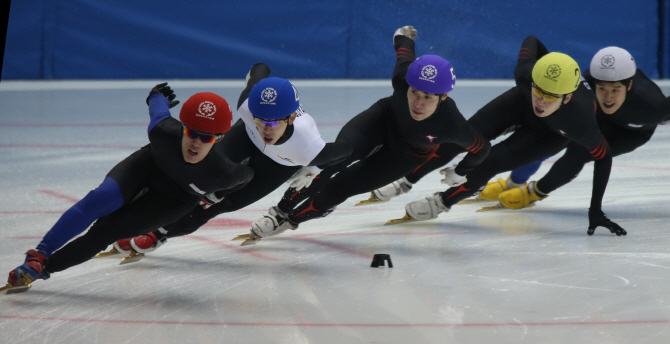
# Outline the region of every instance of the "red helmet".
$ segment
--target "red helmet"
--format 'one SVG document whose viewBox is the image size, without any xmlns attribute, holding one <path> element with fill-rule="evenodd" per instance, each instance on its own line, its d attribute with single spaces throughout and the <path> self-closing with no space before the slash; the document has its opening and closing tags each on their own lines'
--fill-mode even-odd
<svg viewBox="0 0 670 344">
<path fill-rule="evenodd" d="M 213 93 L 205 92 L 198 93 L 190 97 L 183 105 L 181 109 L 179 118 L 184 125 L 195 130 L 205 133 L 220 134 L 227 132 L 231 128 L 232 122 L 232 113 L 229 105 L 225 99 Z"/>
</svg>

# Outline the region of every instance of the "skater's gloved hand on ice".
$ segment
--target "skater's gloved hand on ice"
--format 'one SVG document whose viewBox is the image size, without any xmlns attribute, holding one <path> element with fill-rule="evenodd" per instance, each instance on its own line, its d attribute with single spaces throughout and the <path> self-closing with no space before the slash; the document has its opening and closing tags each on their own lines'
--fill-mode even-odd
<svg viewBox="0 0 670 344">
<path fill-rule="evenodd" d="M 205 195 L 205 197 L 201 200 L 199 204 L 205 209 L 207 209 L 216 204 L 220 202 L 225 198 L 223 197 L 217 197 L 215 192 L 213 192 Z"/>
<path fill-rule="evenodd" d="M 295 188 L 299 192 L 302 188 L 306 188 L 310 186 L 313 180 L 317 177 L 321 170 L 317 167 L 313 166 L 303 166 L 298 172 L 288 179 L 291 188 Z"/>
<path fill-rule="evenodd" d="M 455 171 L 455 166 L 451 166 L 453 167 L 448 167 L 444 169 L 440 170 L 440 174 L 445 176 L 445 178 L 441 180 L 441 183 L 447 185 L 451 187 L 455 187 L 467 182 L 467 177 L 458 175 Z"/>
<path fill-rule="evenodd" d="M 627 232 L 620 226 L 616 223 L 612 221 L 607 217 L 603 211 L 599 209 L 595 210 L 589 209 L 589 225 L 587 233 L 588 235 L 592 235 L 597 227 L 600 226 L 608 228 L 610 232 L 615 234 L 618 236 L 627 235 Z"/>
<path fill-rule="evenodd" d="M 156 85 L 152 90 L 146 100 L 147 105 L 149 105 L 149 98 L 154 95 L 159 94 L 163 95 L 168 99 L 169 103 L 169 108 L 172 108 L 181 102 L 177 100 L 173 100 L 177 97 L 176 96 L 170 86 L 167 86 L 167 82 Z"/>
<path fill-rule="evenodd" d="M 412 26 L 405 26 L 398 29 L 397 29 L 394 35 L 394 39 L 396 38 L 395 37 L 400 35 L 405 36 L 413 40 L 417 37 L 417 30 Z"/>
</svg>

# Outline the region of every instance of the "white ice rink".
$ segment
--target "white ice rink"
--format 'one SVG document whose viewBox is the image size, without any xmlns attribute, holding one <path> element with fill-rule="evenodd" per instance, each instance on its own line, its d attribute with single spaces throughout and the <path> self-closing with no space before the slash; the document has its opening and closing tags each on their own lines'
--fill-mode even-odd
<svg viewBox="0 0 670 344">
<path fill-rule="evenodd" d="M 365 195 L 350 198 L 329 217 L 304 223 L 298 229 L 245 248 L 230 240 L 236 235 L 248 233 L 250 222 L 279 200 L 285 186 L 245 209 L 216 218 L 193 235 L 174 239 L 138 263 L 119 266 L 120 257 L 95 259 L 35 283 L 27 293 L 0 296 L 0 343 L 529 343 L 666 343 L 670 342 L 670 204 L 670 125 L 659 127 L 649 143 L 632 153 L 615 158 L 603 206 L 608 216 L 628 230 L 628 237 L 617 237 L 600 227 L 592 237 L 586 235 L 593 166 L 587 165 L 579 177 L 531 209 L 475 213 L 479 205 L 457 205 L 436 220 L 384 227 L 385 220 L 403 216 L 405 203 L 444 190 L 436 171 L 417 184 L 411 192 L 382 205 L 353 208 Z M 0 83 L 0 279 L 23 262 L 25 251 L 34 248 L 62 213 L 99 184 L 114 165 L 147 142 L 148 115 L 145 99 L 156 82 L 4 82 Z M 350 118 L 391 92 L 390 82 L 325 82 L 296 81 L 304 108 L 315 118 L 326 141 L 333 141 L 340 127 Z M 460 81 L 452 95 L 466 118 L 512 85 L 511 81 L 489 82 Z M 182 103 L 195 92 L 214 91 L 235 104 L 244 81 L 196 82 L 169 81 Z M 370 268 L 371 258 L 376 253 L 390 254 L 394 267 Z M 556 156 L 544 163 L 535 180 L 547 172 Z M 664 82 L 663 92 L 670 96 L 670 83 Z"/>
</svg>

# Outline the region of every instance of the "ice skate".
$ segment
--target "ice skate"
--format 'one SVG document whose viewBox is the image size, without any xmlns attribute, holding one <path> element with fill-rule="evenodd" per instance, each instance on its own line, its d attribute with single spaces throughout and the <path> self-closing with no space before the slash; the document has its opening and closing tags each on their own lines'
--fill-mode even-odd
<svg viewBox="0 0 670 344">
<path fill-rule="evenodd" d="M 240 240 L 244 240 L 241 244 L 240 246 L 244 246 L 253 245 L 261 241 L 261 238 L 256 236 L 253 232 L 249 234 L 240 235 L 236 236 L 232 239 L 233 241 Z"/>
<path fill-rule="evenodd" d="M 513 209 L 519 209 L 527 207 L 534 206 L 536 202 L 544 199 L 549 196 L 538 191 L 536 182 L 531 182 L 523 188 L 516 188 L 508 190 L 500 194 L 499 198 L 500 204 L 506 208 Z"/>
<path fill-rule="evenodd" d="M 386 224 L 395 224 L 413 221 L 423 221 L 437 218 L 438 215 L 443 212 L 447 212 L 451 209 L 443 204 L 441 193 L 435 193 L 433 196 L 417 201 L 412 202 L 406 205 L 406 215 L 400 219 L 389 220 Z"/>
<path fill-rule="evenodd" d="M 22 277 L 16 278 L 15 271 L 11 271 L 8 279 L 8 283 L 4 287 L 0 288 L 0 293 L 7 290 L 7 294 L 19 293 L 27 291 L 31 286 L 32 281 L 28 278 L 24 276 Z M 12 280 L 14 281 L 12 284 Z"/>
<path fill-rule="evenodd" d="M 44 251 L 38 250 L 30 250 L 26 252 L 27 256 L 25 260 L 24 264 L 9 272 L 7 284 L 4 287 L 0 288 L 0 292 L 7 291 L 7 294 L 24 292 L 31 288 L 31 283 L 35 280 L 40 279 L 47 280 L 50 276 L 44 267 L 47 261 L 47 255 Z"/>
<path fill-rule="evenodd" d="M 130 239 L 129 242 L 131 249 L 128 256 L 123 259 L 120 264 L 125 264 L 139 261 L 144 257 L 146 253 L 152 252 L 167 242 L 167 230 L 160 228 L 158 230 Z"/>
<path fill-rule="evenodd" d="M 123 265 L 129 263 L 136 262 L 140 260 L 145 256 L 144 253 L 139 253 L 133 249 L 128 256 L 122 259 L 119 265 Z"/>
<path fill-rule="evenodd" d="M 389 220 L 384 224 L 387 225 L 398 224 L 408 222 L 418 221 L 417 220 L 413 218 L 408 214 L 406 212 L 405 216 L 399 219 L 393 219 Z"/>
<path fill-rule="evenodd" d="M 499 195 L 504 192 L 511 189 L 525 187 L 525 184 L 517 184 L 512 181 L 510 176 L 505 180 L 498 178 L 496 182 L 491 182 L 487 183 L 485 189 L 480 192 L 476 197 L 469 199 L 465 199 L 457 203 L 461 204 L 476 203 L 480 202 L 497 201 L 499 200 Z M 490 207 L 483 207 L 486 208 L 492 208 Z"/>
<path fill-rule="evenodd" d="M 112 249 L 108 251 L 99 253 L 95 256 L 93 257 L 96 258 L 104 257 L 112 255 L 120 254 L 123 253 L 119 251 L 114 247 L 112 247 Z"/>
<path fill-rule="evenodd" d="M 357 206 L 368 205 L 378 203 L 382 203 L 387 202 L 391 199 L 387 200 L 382 200 L 378 198 L 377 197 L 374 192 L 371 192 L 370 198 L 366 200 L 359 201 L 354 205 Z"/>
<path fill-rule="evenodd" d="M 132 251 L 132 247 L 130 243 L 130 239 L 122 239 L 114 243 L 112 249 L 106 252 L 102 252 L 97 254 L 94 258 L 98 258 L 103 257 L 120 254 L 128 254 Z"/>
<path fill-rule="evenodd" d="M 393 182 L 389 184 L 378 189 L 372 191 L 369 199 L 357 202 L 355 206 L 367 205 L 377 203 L 388 202 L 392 198 L 407 193 L 411 190 L 413 184 L 408 181 L 404 176 L 402 179 Z"/>
<path fill-rule="evenodd" d="M 506 209 L 510 209 L 499 203 L 493 206 L 483 207 L 482 207 L 477 210 L 477 212 L 481 212 L 488 211 Z M 531 207 L 535 205 L 536 204 L 530 204 L 526 207 Z"/>
<path fill-rule="evenodd" d="M 545 199 L 548 195 L 543 195 L 536 190 L 536 182 L 531 182 L 531 183 L 521 188 L 513 188 L 499 194 L 499 202 L 497 205 L 489 207 L 482 207 L 477 212 L 504 209 L 517 209 L 526 208 L 534 206 L 536 202 Z"/>
<path fill-rule="evenodd" d="M 492 200 L 490 200 L 484 199 L 479 196 L 479 194 L 473 198 L 467 199 L 462 200 L 457 203 L 460 204 L 469 204 L 473 203 L 488 202 Z"/>
<path fill-rule="evenodd" d="M 252 228 L 249 234 L 239 235 L 233 238 L 232 240 L 244 240 L 241 244 L 241 246 L 246 246 L 258 243 L 262 238 L 279 234 L 284 232 L 285 230 L 290 229 L 294 230 L 297 229 L 297 225 L 293 225 L 288 219 L 287 214 L 281 211 L 278 207 L 274 206 L 269 208 L 268 213 L 256 220 L 252 224 Z"/>
</svg>

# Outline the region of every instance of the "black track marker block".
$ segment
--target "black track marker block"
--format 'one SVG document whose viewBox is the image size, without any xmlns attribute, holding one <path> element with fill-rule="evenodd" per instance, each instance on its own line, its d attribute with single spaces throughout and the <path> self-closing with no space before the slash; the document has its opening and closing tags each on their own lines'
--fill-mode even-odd
<svg viewBox="0 0 670 344">
<path fill-rule="evenodd" d="M 392 269 L 393 265 L 389 254 L 375 254 L 372 261 L 371 266 L 372 267 L 376 268 L 380 266 L 385 266 L 385 261 L 388 261 L 388 267 Z"/>
</svg>

